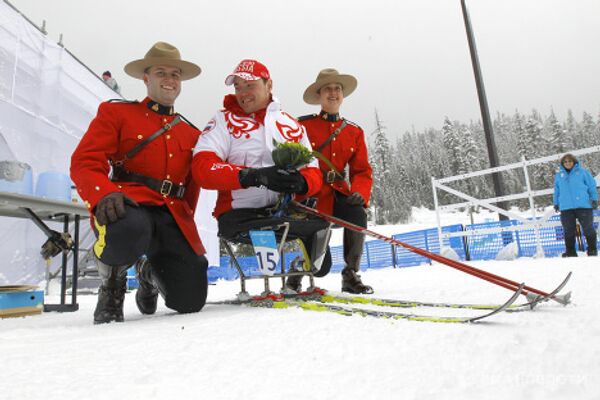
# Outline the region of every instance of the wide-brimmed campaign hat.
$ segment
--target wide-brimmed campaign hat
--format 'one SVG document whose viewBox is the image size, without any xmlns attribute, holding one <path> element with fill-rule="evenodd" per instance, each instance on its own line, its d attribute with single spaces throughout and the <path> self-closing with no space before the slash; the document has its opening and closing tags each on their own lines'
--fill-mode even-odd
<svg viewBox="0 0 600 400">
<path fill-rule="evenodd" d="M 333 83 L 338 83 L 342 86 L 344 97 L 348 97 L 357 87 L 357 80 L 353 75 L 341 74 L 335 69 L 331 68 L 320 70 L 315 82 L 306 89 L 303 96 L 304 101 L 309 104 L 320 104 L 319 95 L 319 90 L 326 85 Z"/>
<path fill-rule="evenodd" d="M 174 46 L 165 42 L 156 42 L 150 49 L 143 58 L 131 62 L 124 66 L 124 71 L 129 75 L 138 79 L 143 79 L 144 71 L 151 66 L 161 65 L 175 67 L 181 69 L 181 80 L 188 80 L 197 76 L 201 73 L 201 69 L 197 64 L 182 60 L 179 50 Z"/>
</svg>

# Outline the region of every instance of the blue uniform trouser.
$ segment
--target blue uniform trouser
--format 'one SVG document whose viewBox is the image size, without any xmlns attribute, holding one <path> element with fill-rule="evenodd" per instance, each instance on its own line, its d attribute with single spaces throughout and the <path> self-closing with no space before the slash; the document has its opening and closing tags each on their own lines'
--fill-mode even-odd
<svg viewBox="0 0 600 400">
<path fill-rule="evenodd" d="M 365 239 L 365 234 L 344 228 L 343 237 L 343 245 L 344 259 L 346 267 L 356 272 L 360 272 L 360 264 L 362 256 Z M 334 216 L 352 224 L 365 228 L 367 227 L 367 214 L 365 208 L 360 205 L 350 205 L 346 203 L 347 196 L 335 191 L 335 199 L 333 213 Z"/>
<path fill-rule="evenodd" d="M 128 266 L 134 264 L 141 256 L 146 255 L 151 266 L 151 275 L 165 301 L 167 307 L 182 313 L 201 311 L 206 301 L 208 284 L 207 275 L 208 262 L 205 256 L 196 254 L 184 236 L 168 209 L 163 206 L 149 206 L 141 205 L 137 207 L 126 205 L 125 217 L 105 226 L 94 225 L 94 230 L 98 239 L 94 246 L 94 254 L 102 263 L 114 267 Z"/>
</svg>

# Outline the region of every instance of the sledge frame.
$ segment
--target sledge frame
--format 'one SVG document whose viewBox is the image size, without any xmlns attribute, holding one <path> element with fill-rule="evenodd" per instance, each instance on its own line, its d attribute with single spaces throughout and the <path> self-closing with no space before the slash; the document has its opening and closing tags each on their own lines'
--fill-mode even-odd
<svg viewBox="0 0 600 400">
<path fill-rule="evenodd" d="M 226 238 L 219 236 L 220 241 L 228 254 L 233 265 L 239 274 L 240 280 L 241 290 L 237 296 L 241 300 L 246 300 L 252 297 L 247 291 L 246 286 L 246 281 L 253 279 L 262 279 L 264 283 L 264 290 L 261 296 L 266 296 L 273 293 L 270 288 L 269 278 L 281 278 L 281 293 L 285 293 L 287 289 L 285 287 L 285 278 L 292 276 L 308 276 L 310 284 L 309 288 L 315 288 L 314 275 L 311 268 L 307 270 L 286 272 L 284 258 L 284 246 L 287 241 L 290 228 L 290 222 L 284 222 L 278 225 L 262 227 L 260 230 L 272 230 L 277 232 L 278 242 L 278 246 L 277 250 L 280 256 L 280 272 L 272 275 L 263 274 L 250 276 L 245 274 L 238 261 L 233 251 L 232 244 L 237 243 L 246 243 L 244 242 Z M 304 262 L 308 262 L 312 268 L 312 261 L 308 255 L 304 253 Z M 329 237 L 332 226 L 330 223 L 327 234 L 329 239 Z"/>
</svg>

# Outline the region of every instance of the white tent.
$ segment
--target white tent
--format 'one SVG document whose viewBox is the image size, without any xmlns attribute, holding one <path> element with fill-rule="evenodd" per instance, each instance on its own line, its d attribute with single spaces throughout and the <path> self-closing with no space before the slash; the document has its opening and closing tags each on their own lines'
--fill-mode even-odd
<svg viewBox="0 0 600 400">
<path fill-rule="evenodd" d="M 6 1 L 0 3 L 0 161 L 17 161 L 31 165 L 34 188 L 39 173 L 51 171 L 68 174 L 71 155 L 95 114 L 99 103 L 108 99 L 122 97 L 111 89 L 95 74 L 63 47 L 53 42 Z M 47 238 L 29 221 L 0 217 L 0 284 L 32 283 L 37 285 L 45 279 L 46 265 L 39 253 L 40 246 Z M 216 239 L 216 224 L 209 213 L 216 196 L 210 192 L 203 192 L 201 197 L 203 214 L 196 217 L 201 227 L 201 235 L 210 252 L 211 265 L 218 265 L 218 243 Z M 82 222 L 82 237 L 89 242 L 93 241 L 87 222 Z M 60 256 L 53 260 L 52 270 L 59 268 Z M 51 229 L 61 230 L 61 224 L 54 224 Z"/>
</svg>

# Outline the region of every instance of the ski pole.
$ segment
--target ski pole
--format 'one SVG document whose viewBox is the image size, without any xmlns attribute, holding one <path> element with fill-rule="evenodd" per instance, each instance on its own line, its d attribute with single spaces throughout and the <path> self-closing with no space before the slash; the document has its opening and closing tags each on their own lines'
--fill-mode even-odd
<svg viewBox="0 0 600 400">
<path fill-rule="evenodd" d="M 340 226 L 384 241 L 391 244 L 403 247 L 410 251 L 454 268 L 492 283 L 510 290 L 515 291 L 519 288 L 520 284 L 516 282 L 500 276 L 447 258 L 424 250 L 389 237 L 380 234 L 359 226 L 350 223 L 346 221 L 321 212 L 315 209 L 306 206 L 295 201 L 292 201 L 293 206 L 308 213 L 326 220 Z M 523 286 L 522 294 L 526 296 L 530 292 L 546 297 L 550 294 L 528 286 Z M 552 297 L 555 300 L 563 304 L 559 299 Z"/>
</svg>

